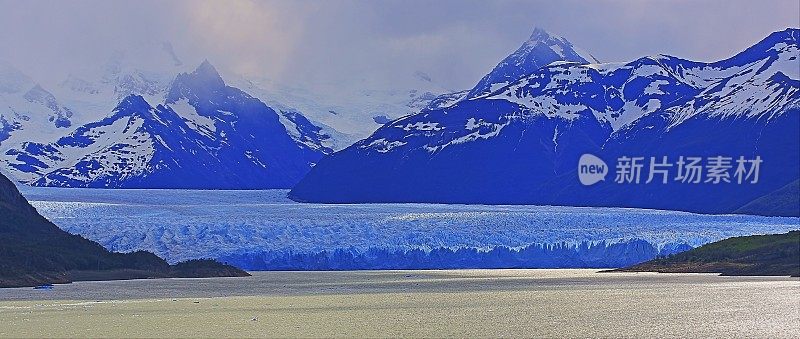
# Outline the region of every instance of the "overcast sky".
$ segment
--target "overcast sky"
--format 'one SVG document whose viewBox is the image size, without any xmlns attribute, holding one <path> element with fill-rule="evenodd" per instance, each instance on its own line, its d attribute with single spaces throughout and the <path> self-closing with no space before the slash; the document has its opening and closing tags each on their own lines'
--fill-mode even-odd
<svg viewBox="0 0 800 339">
<path fill-rule="evenodd" d="M 416 71 L 424 71 L 449 89 L 470 88 L 501 59 L 519 46 L 536 26 L 563 36 L 603 61 L 628 61 L 644 55 L 663 53 L 705 62 L 728 57 L 761 39 L 773 31 L 800 26 L 800 0 L 756 1 L 747 0 L 603 1 L 366 1 L 327 0 L 323 1 L 14 1 L 0 0 L 0 59 L 15 65 L 40 82 L 59 81 L 73 70 L 97 67 L 114 51 L 147 46 L 150 41 L 170 41 L 180 59 L 192 64 L 208 59 L 220 68 L 251 76 L 264 76 L 289 84 L 316 82 L 345 82 L 362 79 L 391 86 L 392 82 Z"/>
</svg>

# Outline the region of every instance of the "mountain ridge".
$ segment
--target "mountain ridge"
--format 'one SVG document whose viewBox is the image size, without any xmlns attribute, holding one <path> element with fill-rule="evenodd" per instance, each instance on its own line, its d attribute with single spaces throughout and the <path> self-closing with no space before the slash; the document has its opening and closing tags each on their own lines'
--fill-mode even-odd
<svg viewBox="0 0 800 339">
<path fill-rule="evenodd" d="M 354 145 L 322 160 L 290 193 L 292 200 L 314 202 L 422 202 L 607 206 L 673 209 L 704 213 L 729 213 L 761 195 L 765 195 L 800 177 L 798 153 L 800 101 L 797 28 L 774 33 L 731 58 L 712 63 L 701 63 L 668 56 L 640 58 L 628 63 L 597 64 L 551 63 L 485 96 L 458 101 L 451 106 L 428 110 L 393 121 Z M 606 181 L 590 187 L 579 186 L 576 176 L 578 157 L 586 153 L 598 155 L 610 162 L 625 155 L 666 156 L 675 161 L 681 156 L 762 156 L 772 172 L 756 185 L 745 186 L 685 185 L 678 183 L 660 186 L 627 186 Z"/>
</svg>

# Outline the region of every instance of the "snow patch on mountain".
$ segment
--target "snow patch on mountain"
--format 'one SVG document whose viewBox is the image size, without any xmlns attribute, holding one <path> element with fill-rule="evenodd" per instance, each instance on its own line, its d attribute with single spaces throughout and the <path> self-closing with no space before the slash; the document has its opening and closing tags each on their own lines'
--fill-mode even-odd
<svg viewBox="0 0 800 339">
<path fill-rule="evenodd" d="M 191 128 L 199 133 L 208 137 L 213 137 L 216 133 L 216 120 L 212 118 L 198 114 L 195 108 L 189 104 L 188 99 L 181 99 L 176 102 L 166 105 L 173 109 Z"/>
</svg>

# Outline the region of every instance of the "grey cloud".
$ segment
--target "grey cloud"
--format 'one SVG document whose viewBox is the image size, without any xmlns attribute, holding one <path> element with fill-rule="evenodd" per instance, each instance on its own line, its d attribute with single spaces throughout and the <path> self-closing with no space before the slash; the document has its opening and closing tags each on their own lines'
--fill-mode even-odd
<svg viewBox="0 0 800 339">
<path fill-rule="evenodd" d="M 169 41 L 186 64 L 196 64 L 206 57 L 221 68 L 253 76 L 265 76 L 290 84 L 320 82 L 372 84 L 389 87 L 417 71 L 426 72 L 448 88 L 458 89 L 470 87 L 497 62 L 524 41 L 535 25 L 562 35 L 604 61 L 624 61 L 651 54 L 664 53 L 697 60 L 717 60 L 741 50 L 775 30 L 800 26 L 800 2 L 793 0 L 760 2 L 740 0 L 570 1 L 351 1 L 347 0 L 301 1 L 13 1 L 0 0 L 0 58 L 14 64 L 39 81 L 61 81 L 69 71 L 94 69 L 115 50 L 144 48 L 151 41 Z"/>
</svg>

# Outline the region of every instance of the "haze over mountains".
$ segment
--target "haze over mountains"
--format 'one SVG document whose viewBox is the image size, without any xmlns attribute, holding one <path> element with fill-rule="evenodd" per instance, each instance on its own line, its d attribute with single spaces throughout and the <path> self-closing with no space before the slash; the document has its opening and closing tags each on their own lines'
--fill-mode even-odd
<svg viewBox="0 0 800 339">
<path fill-rule="evenodd" d="M 231 82 L 246 89 L 247 93 L 227 84 L 207 60 L 194 70 L 177 58 L 169 43 L 142 48 L 152 52 L 116 53 L 95 75 L 81 76 L 71 75 L 55 89 L 47 90 L 11 65 L 0 64 L 0 160 L 4 171 L 19 181 L 32 185 L 68 187 L 215 188 L 288 188 L 298 181 L 319 158 L 366 136 L 388 119 L 416 111 L 435 95 L 429 92 L 437 86 L 423 73 L 413 75 L 420 84 L 420 88 L 401 91 L 377 91 L 351 95 L 365 100 L 348 100 L 350 107 L 337 106 L 337 101 L 322 103 L 315 100 L 325 97 L 297 89 L 231 75 Z"/>
</svg>

